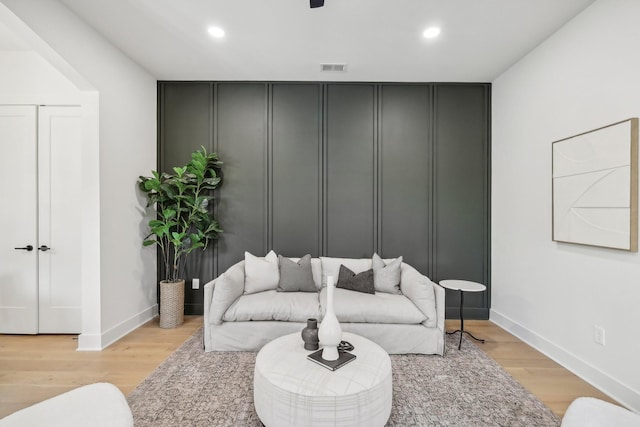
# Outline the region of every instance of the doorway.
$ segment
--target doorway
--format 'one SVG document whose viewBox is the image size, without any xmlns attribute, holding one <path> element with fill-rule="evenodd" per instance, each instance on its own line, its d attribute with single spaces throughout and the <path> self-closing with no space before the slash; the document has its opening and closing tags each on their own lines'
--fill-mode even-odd
<svg viewBox="0 0 640 427">
<path fill-rule="evenodd" d="M 82 109 L 76 106 L 21 106 L 0 106 L 0 202 L 4 205 L 0 212 L 0 222 L 3 226 L 0 241 L 0 333 L 30 334 L 45 333 L 79 333 L 81 329 L 81 202 Z"/>
</svg>

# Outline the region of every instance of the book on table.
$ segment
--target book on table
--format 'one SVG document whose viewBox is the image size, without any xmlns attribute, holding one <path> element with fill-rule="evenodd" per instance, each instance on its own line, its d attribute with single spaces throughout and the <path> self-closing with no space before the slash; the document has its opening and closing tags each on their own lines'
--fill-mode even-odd
<svg viewBox="0 0 640 427">
<path fill-rule="evenodd" d="M 322 349 L 308 355 L 307 358 L 312 361 L 330 370 L 334 371 L 338 369 L 348 363 L 354 360 L 357 357 L 353 354 L 345 351 L 339 351 L 339 356 L 337 360 L 332 361 L 326 360 L 322 358 Z"/>
</svg>

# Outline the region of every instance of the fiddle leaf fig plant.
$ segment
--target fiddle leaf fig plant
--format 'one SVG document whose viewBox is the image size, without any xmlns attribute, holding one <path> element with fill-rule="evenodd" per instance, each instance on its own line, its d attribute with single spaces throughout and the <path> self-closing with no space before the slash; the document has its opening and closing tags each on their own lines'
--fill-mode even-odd
<svg viewBox="0 0 640 427">
<path fill-rule="evenodd" d="M 178 282 L 185 279 L 184 275 L 187 256 L 196 249 L 206 249 L 211 240 L 218 238 L 223 231 L 214 217 L 210 202 L 214 199 L 213 191 L 221 185 L 222 180 L 220 174 L 222 164 L 216 153 L 207 153 L 206 148 L 202 147 L 192 154 L 190 162 L 185 166 L 173 168 L 173 173 L 160 173 L 154 170 L 151 177 L 140 176 L 138 182 L 139 188 L 147 195 L 147 207 L 155 207 L 157 214 L 155 219 L 150 220 L 148 224 L 150 232 L 143 241 L 144 246 L 158 245 L 161 252 L 166 280 L 170 282 Z"/>
</svg>

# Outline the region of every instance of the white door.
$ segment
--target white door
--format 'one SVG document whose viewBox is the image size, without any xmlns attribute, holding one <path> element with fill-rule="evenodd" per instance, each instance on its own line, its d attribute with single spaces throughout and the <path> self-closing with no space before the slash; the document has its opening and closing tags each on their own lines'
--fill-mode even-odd
<svg viewBox="0 0 640 427">
<path fill-rule="evenodd" d="M 37 295 L 38 290 L 37 265 L 38 260 L 37 239 L 37 164 L 36 106 L 0 106 L 0 292 L 0 332 L 7 333 L 34 334 L 38 332 L 38 316 Z"/>
<path fill-rule="evenodd" d="M 0 106 L 0 225 L 0 333 L 34 334 L 39 333 L 79 333 L 81 329 L 81 192 L 81 108 L 74 107 Z"/>
<path fill-rule="evenodd" d="M 82 209 L 81 156 L 82 151 L 81 136 L 81 107 L 40 107 L 38 111 L 38 202 L 39 221 L 38 233 L 39 321 L 38 333 L 79 333 L 81 328 L 81 213 Z"/>
</svg>

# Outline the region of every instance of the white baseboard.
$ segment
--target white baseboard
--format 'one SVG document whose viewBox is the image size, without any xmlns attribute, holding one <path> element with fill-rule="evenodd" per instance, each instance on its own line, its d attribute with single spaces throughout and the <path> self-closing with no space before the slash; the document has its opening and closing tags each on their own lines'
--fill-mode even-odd
<svg viewBox="0 0 640 427">
<path fill-rule="evenodd" d="M 78 351 L 101 351 L 108 346 L 142 325 L 155 317 L 158 313 L 158 304 L 154 305 L 133 316 L 101 334 L 80 334 L 78 338 Z"/>
<path fill-rule="evenodd" d="M 83 333 L 78 336 L 78 344 L 77 351 L 102 351 L 101 341 L 102 343 L 102 336 L 99 334 L 89 334 Z"/>
<path fill-rule="evenodd" d="M 585 381 L 589 383 L 618 402 L 635 412 L 640 412 L 640 393 L 632 389 L 618 380 L 606 374 L 597 368 L 586 362 L 579 357 L 569 352 L 509 318 L 492 309 L 490 309 L 490 321 L 504 329 L 564 367 Z"/>
</svg>

